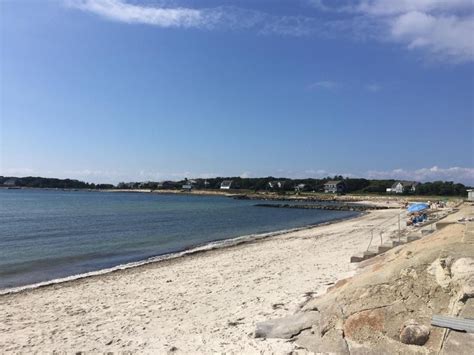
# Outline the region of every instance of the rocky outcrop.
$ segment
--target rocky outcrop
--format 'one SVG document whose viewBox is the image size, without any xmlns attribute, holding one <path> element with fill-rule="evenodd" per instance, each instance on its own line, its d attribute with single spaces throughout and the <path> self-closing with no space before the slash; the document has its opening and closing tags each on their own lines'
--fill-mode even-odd
<svg viewBox="0 0 474 355">
<path fill-rule="evenodd" d="M 455 224 L 418 241 L 408 244 L 402 248 L 394 249 L 372 259 L 362 262 L 363 271 L 347 282 L 341 282 L 321 297 L 311 299 L 301 307 L 301 311 L 312 314 L 315 320 L 312 325 L 291 338 L 297 346 L 316 353 L 384 354 L 388 353 L 419 354 L 427 354 L 438 353 L 443 348 L 446 337 L 444 328 L 430 327 L 433 314 L 456 315 L 472 302 L 474 293 L 474 245 L 462 243 L 463 226 Z M 465 340 L 468 335 L 455 334 L 450 336 L 453 341 L 448 345 L 452 348 L 460 336 Z"/>
</svg>

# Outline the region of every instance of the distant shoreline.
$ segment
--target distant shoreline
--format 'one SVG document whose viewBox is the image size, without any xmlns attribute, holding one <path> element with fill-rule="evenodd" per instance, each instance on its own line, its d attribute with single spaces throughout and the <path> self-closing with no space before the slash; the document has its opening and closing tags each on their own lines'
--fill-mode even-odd
<svg viewBox="0 0 474 355">
<path fill-rule="evenodd" d="M 405 203 L 411 201 L 425 201 L 429 200 L 433 201 L 446 199 L 451 200 L 464 200 L 464 198 L 459 196 L 442 196 L 420 195 L 397 195 L 375 194 L 346 194 L 342 195 L 319 193 L 309 193 L 281 195 L 273 192 L 254 192 L 247 190 L 237 190 L 197 189 L 189 191 L 166 189 L 153 190 L 147 189 L 99 189 L 77 188 L 50 188 L 28 187 L 22 187 L 14 190 L 36 190 L 82 192 L 113 193 L 139 193 L 162 194 L 184 195 L 195 196 L 222 196 L 232 198 L 237 198 L 258 200 L 281 201 L 296 201 L 325 202 L 329 201 L 340 202 L 349 202 L 368 203 L 372 202 L 379 203 Z M 12 190 L 7 187 L 0 186 L 0 190 Z"/>
</svg>

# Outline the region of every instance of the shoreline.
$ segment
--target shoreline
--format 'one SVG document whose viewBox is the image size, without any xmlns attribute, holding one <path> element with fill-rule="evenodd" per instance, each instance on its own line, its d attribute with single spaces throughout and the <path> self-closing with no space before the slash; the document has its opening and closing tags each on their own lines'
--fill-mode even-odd
<svg viewBox="0 0 474 355">
<path fill-rule="evenodd" d="M 52 286 L 64 284 L 88 278 L 97 277 L 126 270 L 138 268 L 157 263 L 162 263 L 167 261 L 176 260 L 178 261 L 183 258 L 209 252 L 231 248 L 244 244 L 257 242 L 283 235 L 301 231 L 309 230 L 323 226 L 326 226 L 351 220 L 363 217 L 369 212 L 359 212 L 356 216 L 341 218 L 325 222 L 287 229 L 270 232 L 246 235 L 236 237 L 228 239 L 222 239 L 199 245 L 179 251 L 150 257 L 145 259 L 118 265 L 111 267 L 79 274 L 72 275 L 65 277 L 19 286 L 0 289 L 0 296 L 15 294 Z"/>
<path fill-rule="evenodd" d="M 370 229 L 398 213 L 395 209 L 370 212 L 352 219 L 283 234 L 276 238 L 269 237 L 224 248 L 216 249 L 100 275 L 0 296 L 0 317 L 6 321 L 0 327 L 3 338 L 0 352 L 116 352 L 161 353 L 175 352 L 180 353 L 287 353 L 295 349 L 293 344 L 281 339 L 260 340 L 253 337 L 256 324 L 269 318 L 282 317 L 295 312 L 310 299 L 323 294 L 339 280 L 354 275 L 358 267 L 350 262 L 350 255 L 366 248 Z"/>
<path fill-rule="evenodd" d="M 276 193 L 263 191 L 255 192 L 248 190 L 221 190 L 217 189 L 209 190 L 207 189 L 187 191 L 176 189 L 159 189 L 155 190 L 145 189 L 86 189 L 52 188 L 24 187 L 20 187 L 13 190 L 49 190 L 54 191 L 77 192 L 119 193 L 135 193 L 164 194 L 177 195 L 200 196 L 220 196 L 239 199 L 240 198 L 252 200 L 290 201 L 335 202 L 372 203 L 380 202 L 397 204 L 412 201 L 440 200 L 444 199 L 452 201 L 462 201 L 466 200 L 466 196 L 416 195 L 406 195 L 375 193 L 371 194 L 369 193 L 365 194 L 349 193 L 342 195 L 321 192 L 280 195 Z M 0 190 L 10 190 L 6 187 L 0 186 Z"/>
</svg>

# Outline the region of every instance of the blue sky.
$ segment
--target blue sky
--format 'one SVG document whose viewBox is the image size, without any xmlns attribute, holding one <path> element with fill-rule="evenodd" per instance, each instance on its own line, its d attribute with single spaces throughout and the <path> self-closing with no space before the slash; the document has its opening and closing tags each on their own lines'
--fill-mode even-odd
<svg viewBox="0 0 474 355">
<path fill-rule="evenodd" d="M 114 0 L 19 1 L 5 0 L 0 2 L 1 59 L 1 110 L 0 175 L 33 175 L 77 178 L 95 182 L 177 179 L 182 177 L 249 176 L 321 177 L 334 174 L 378 178 L 401 178 L 422 180 L 447 179 L 474 185 L 474 40 L 474 6 L 472 0 L 371 0 L 349 1 L 285 0 L 200 0 L 133 1 Z"/>
</svg>

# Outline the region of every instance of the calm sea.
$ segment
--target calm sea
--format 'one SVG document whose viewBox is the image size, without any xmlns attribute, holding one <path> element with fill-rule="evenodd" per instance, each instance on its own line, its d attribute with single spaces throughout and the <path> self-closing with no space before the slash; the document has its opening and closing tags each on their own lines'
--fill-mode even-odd
<svg viewBox="0 0 474 355">
<path fill-rule="evenodd" d="M 355 216 L 355 212 L 315 210 L 265 208 L 252 206 L 260 201 L 237 200 L 221 197 L 135 193 L 110 193 L 73 191 L 35 190 L 4 190 L 0 191 L 0 289 L 21 286 L 86 273 L 146 259 L 152 257 L 181 251 L 215 241 L 300 227 Z"/>
</svg>

